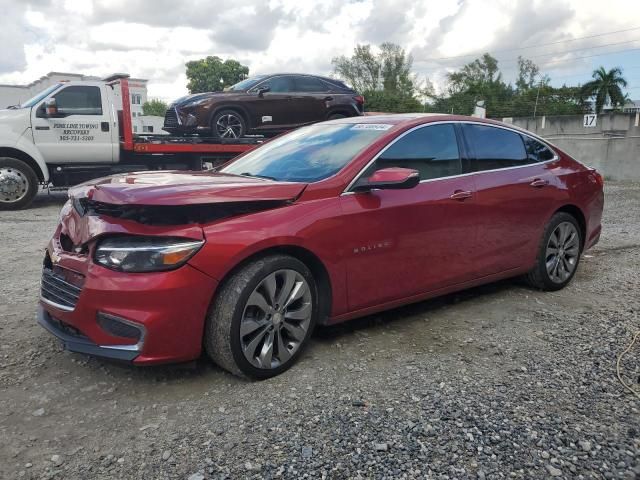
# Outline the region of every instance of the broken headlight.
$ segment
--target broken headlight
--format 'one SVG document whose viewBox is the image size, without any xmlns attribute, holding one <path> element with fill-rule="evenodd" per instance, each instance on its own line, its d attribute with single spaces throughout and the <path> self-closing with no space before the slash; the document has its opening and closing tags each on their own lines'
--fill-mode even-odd
<svg viewBox="0 0 640 480">
<path fill-rule="evenodd" d="M 127 272 L 149 272 L 171 270 L 179 267 L 187 262 L 203 245 L 205 241 L 173 237 L 116 236 L 118 237 L 108 237 L 98 243 L 94 256 L 95 263 L 111 269 Z"/>
</svg>

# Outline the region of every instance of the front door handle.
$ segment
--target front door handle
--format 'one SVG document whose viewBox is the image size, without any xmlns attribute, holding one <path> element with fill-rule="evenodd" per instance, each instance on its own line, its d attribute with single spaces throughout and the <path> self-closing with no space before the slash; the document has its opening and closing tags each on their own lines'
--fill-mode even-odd
<svg viewBox="0 0 640 480">
<path fill-rule="evenodd" d="M 104 132 L 108 132 L 109 130 L 109 122 L 101 122 L 101 131 Z"/>
<path fill-rule="evenodd" d="M 450 199 L 454 200 L 463 201 L 473 196 L 471 191 L 456 190 L 453 194 L 450 195 Z"/>
<path fill-rule="evenodd" d="M 331 96 L 328 96 L 323 99 L 326 101 L 332 101 L 335 99 Z"/>
<path fill-rule="evenodd" d="M 541 188 L 549 184 L 549 181 L 547 180 L 536 178 L 529 184 L 532 187 L 537 188 Z"/>
</svg>

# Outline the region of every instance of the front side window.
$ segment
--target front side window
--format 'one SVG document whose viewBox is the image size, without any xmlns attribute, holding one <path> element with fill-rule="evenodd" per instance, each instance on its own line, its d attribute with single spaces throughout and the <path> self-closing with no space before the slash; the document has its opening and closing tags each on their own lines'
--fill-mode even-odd
<svg viewBox="0 0 640 480">
<path fill-rule="evenodd" d="M 472 124 L 464 124 L 463 127 L 467 139 L 471 145 L 475 159 L 476 171 L 491 170 L 529 164 L 534 163 L 527 154 L 522 137 L 519 133 L 507 129 L 484 125 Z"/>
<path fill-rule="evenodd" d="M 377 170 L 385 168 L 398 167 L 416 170 L 420 173 L 420 180 L 439 178 L 457 175 L 461 174 L 461 163 L 454 125 L 450 124 L 440 124 L 438 125 L 426 126 L 409 132 L 394 143 L 377 158 L 373 165 L 369 167 L 363 175 L 367 177 Z"/>
<path fill-rule="evenodd" d="M 361 151 L 372 143 L 389 129 L 392 125 L 382 125 L 376 130 L 360 124 L 318 124 L 300 128 L 273 140 L 237 159 L 221 170 L 222 173 L 262 177 L 283 181 L 316 182 L 334 175 L 349 163 Z"/>
<path fill-rule="evenodd" d="M 271 93 L 280 93 L 289 92 L 293 90 L 293 83 L 291 77 L 287 76 L 277 76 L 279 77 L 274 77 L 258 85 L 258 89 L 263 86 L 268 86 Z"/>
<path fill-rule="evenodd" d="M 255 85 L 266 77 L 265 75 L 260 75 L 243 80 L 225 89 L 227 91 L 243 91 L 248 90 L 255 86 Z"/>
<path fill-rule="evenodd" d="M 93 86 L 71 86 L 62 90 L 54 96 L 59 113 L 69 115 L 102 115 L 102 109 L 101 96 L 99 87 Z"/>
<path fill-rule="evenodd" d="M 303 76 L 295 76 L 294 79 L 294 86 L 296 92 L 325 92 L 329 90 L 327 85 L 318 79 L 313 77 Z"/>
<path fill-rule="evenodd" d="M 532 163 L 542 162 L 550 160 L 554 158 L 554 154 L 547 146 L 540 142 L 530 137 L 523 135 L 522 137 L 524 142 L 527 155 L 529 159 Z"/>
</svg>

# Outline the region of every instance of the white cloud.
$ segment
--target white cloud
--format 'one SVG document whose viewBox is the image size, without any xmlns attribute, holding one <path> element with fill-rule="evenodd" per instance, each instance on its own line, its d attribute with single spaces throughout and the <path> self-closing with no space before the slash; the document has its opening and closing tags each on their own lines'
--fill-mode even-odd
<svg viewBox="0 0 640 480">
<path fill-rule="evenodd" d="M 421 78 L 430 77 L 441 86 L 446 72 L 472 60 L 473 56 L 441 60 L 436 59 L 566 40 L 587 35 L 635 27 L 634 20 L 640 17 L 640 2 L 608 0 L 605 8 L 594 0 L 555 1 L 531 0 L 442 0 L 437 2 L 408 0 L 334 0 L 301 2 L 296 0 L 244 0 L 240 5 L 234 0 L 176 2 L 168 0 L 0 0 L 3 15 L 0 19 L 0 83 L 28 83 L 52 70 L 104 75 L 118 71 L 128 71 L 132 76 L 149 78 L 149 94 L 170 100 L 186 93 L 185 62 L 209 55 L 235 58 L 248 65 L 251 72 L 298 71 L 330 74 L 332 57 L 350 53 L 357 43 L 397 42 L 413 54 L 415 69 Z M 546 70 L 558 75 L 585 74 L 595 62 L 604 61 L 605 57 L 578 60 L 574 57 L 626 49 L 622 46 L 535 58 L 536 54 L 638 39 L 625 48 L 640 47 L 640 30 L 534 49 L 496 53 L 507 79 L 513 79 L 516 55 L 532 56 Z"/>
</svg>

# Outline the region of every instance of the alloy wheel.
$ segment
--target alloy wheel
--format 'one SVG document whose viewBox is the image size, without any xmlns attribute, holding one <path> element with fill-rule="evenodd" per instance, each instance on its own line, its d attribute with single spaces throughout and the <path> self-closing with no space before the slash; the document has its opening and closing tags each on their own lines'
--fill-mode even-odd
<svg viewBox="0 0 640 480">
<path fill-rule="evenodd" d="M 573 273 L 577 265 L 580 252 L 580 241 L 579 234 L 575 225 L 570 222 L 562 222 L 555 228 L 551 234 L 547 245 L 545 261 L 547 273 L 552 281 L 559 284 L 565 282 Z"/>
<path fill-rule="evenodd" d="M 22 172 L 14 168 L 6 167 L 2 167 L 0 170 L 0 202 L 12 203 L 17 202 L 24 198 L 27 194 L 29 187 L 29 182 L 27 176 Z"/>
<path fill-rule="evenodd" d="M 288 361 L 300 347 L 306 336 L 311 322 L 313 310 L 311 289 L 307 281 L 299 272 L 289 269 L 282 269 L 274 272 L 265 277 L 252 292 L 245 305 L 240 325 L 240 340 L 242 351 L 247 361 L 255 367 L 262 369 L 271 369 L 279 367 Z"/>
<path fill-rule="evenodd" d="M 216 122 L 216 130 L 220 138 L 239 138 L 242 134 L 243 127 L 241 119 L 237 116 L 233 114 L 226 114 L 219 117 Z"/>
</svg>

